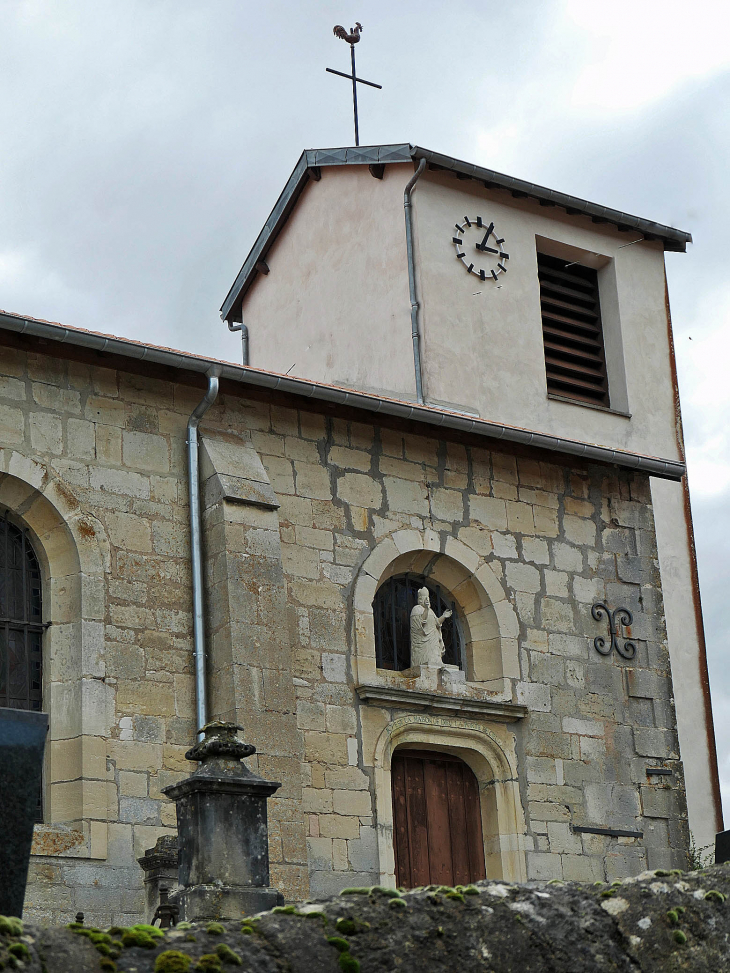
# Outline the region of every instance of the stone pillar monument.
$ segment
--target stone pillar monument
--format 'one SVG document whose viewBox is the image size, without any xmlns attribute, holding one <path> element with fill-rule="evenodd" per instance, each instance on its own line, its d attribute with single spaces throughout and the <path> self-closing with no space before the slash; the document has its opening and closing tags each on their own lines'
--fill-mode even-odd
<svg viewBox="0 0 730 973">
<path fill-rule="evenodd" d="M 269 886 L 267 800 L 282 784 L 257 777 L 241 761 L 255 753 L 255 748 L 237 739 L 237 724 L 215 721 L 203 727 L 204 738 L 187 752 L 186 759 L 199 762 L 199 766 L 190 777 L 163 789 L 163 793 L 176 802 L 178 833 L 178 878 L 180 890 L 176 897 L 183 919 L 188 921 L 207 919 L 234 919 L 271 908 L 284 902 L 281 893 Z"/>
</svg>

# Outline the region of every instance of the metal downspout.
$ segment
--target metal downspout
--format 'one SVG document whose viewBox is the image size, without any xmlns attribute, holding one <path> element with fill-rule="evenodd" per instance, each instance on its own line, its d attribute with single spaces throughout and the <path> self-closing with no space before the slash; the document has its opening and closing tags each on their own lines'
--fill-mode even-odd
<svg viewBox="0 0 730 973">
<path fill-rule="evenodd" d="M 208 383 L 206 394 L 190 416 L 187 426 L 188 474 L 190 513 L 194 643 L 196 710 L 196 735 L 201 732 L 207 721 L 206 668 L 204 601 L 202 562 L 202 519 L 200 493 L 198 427 L 201 419 L 218 397 L 220 368 L 215 366 L 207 371 Z"/>
<path fill-rule="evenodd" d="M 413 176 L 409 181 L 404 192 L 404 201 L 409 287 L 411 310 L 411 322 L 415 377 L 417 400 L 419 404 L 424 404 L 422 377 L 418 315 L 419 304 L 416 298 L 415 273 L 412 233 L 411 191 L 427 166 L 426 159 L 422 158 Z"/>
<path fill-rule="evenodd" d="M 245 367 L 249 365 L 249 334 L 247 326 L 242 322 L 236 325 L 230 321 L 226 321 L 229 331 L 234 332 L 241 331 L 242 345 L 242 363 Z"/>
</svg>

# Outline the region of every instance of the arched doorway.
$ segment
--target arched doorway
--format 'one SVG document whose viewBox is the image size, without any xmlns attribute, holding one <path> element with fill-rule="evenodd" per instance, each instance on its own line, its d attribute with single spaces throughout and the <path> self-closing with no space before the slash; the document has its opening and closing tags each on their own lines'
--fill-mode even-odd
<svg viewBox="0 0 730 973">
<path fill-rule="evenodd" d="M 449 885 L 464 884 L 485 878 L 486 874 L 478 783 L 473 771 L 461 760 L 452 754 L 433 751 L 398 749 L 392 756 L 391 771 L 393 810 L 393 833 L 397 885 L 409 888 L 431 884 Z"/>
</svg>

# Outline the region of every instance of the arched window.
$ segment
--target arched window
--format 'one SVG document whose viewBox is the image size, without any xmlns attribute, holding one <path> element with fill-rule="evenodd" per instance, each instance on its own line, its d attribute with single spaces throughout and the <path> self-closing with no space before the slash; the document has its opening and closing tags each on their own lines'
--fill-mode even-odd
<svg viewBox="0 0 730 973">
<path fill-rule="evenodd" d="M 0 521 L 0 706 L 12 708 L 38 711 L 42 709 L 42 635 L 46 626 L 42 624 L 41 573 L 39 562 L 27 536 L 27 532 L 10 522 L 6 513 Z M 42 801 L 40 793 L 35 818 L 42 822 Z"/>
<path fill-rule="evenodd" d="M 440 617 L 449 608 L 453 615 L 443 623 L 442 632 L 445 647 L 444 662 L 464 669 L 464 641 L 455 603 L 444 589 L 422 576 L 408 573 L 391 577 L 382 584 L 376 593 L 373 605 L 375 629 L 376 662 L 378 669 L 403 670 L 410 667 L 410 614 L 417 601 L 418 590 L 424 586 L 429 590 L 432 610 Z"/>
</svg>

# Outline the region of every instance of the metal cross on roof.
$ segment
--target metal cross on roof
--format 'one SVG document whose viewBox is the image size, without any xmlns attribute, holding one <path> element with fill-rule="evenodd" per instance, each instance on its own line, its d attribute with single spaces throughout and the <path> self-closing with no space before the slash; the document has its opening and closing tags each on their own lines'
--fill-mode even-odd
<svg viewBox="0 0 730 973">
<path fill-rule="evenodd" d="M 326 71 L 352 80 L 355 144 L 359 147 L 359 133 L 356 83 L 362 83 L 382 90 L 381 85 L 356 77 L 355 62 L 355 49 L 354 45 L 360 41 L 360 35 L 363 28 L 359 21 L 348 33 L 343 26 L 338 25 L 333 28 L 333 34 L 351 45 L 351 75 L 328 67 Z"/>
</svg>

